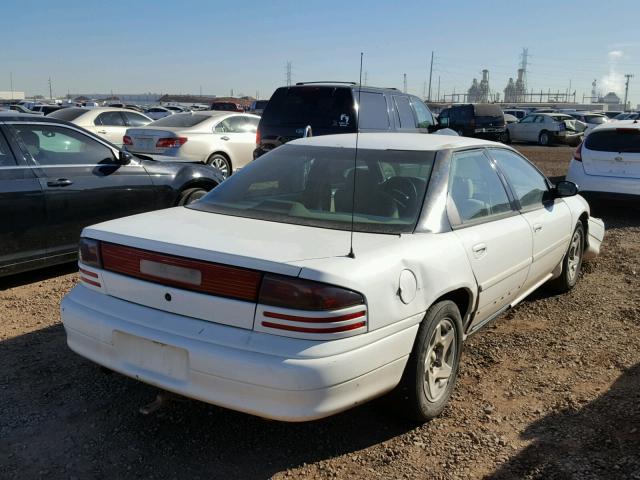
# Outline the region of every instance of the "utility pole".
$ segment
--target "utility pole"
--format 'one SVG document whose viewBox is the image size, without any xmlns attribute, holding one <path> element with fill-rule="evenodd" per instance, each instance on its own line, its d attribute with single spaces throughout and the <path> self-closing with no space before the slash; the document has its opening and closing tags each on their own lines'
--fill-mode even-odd
<svg viewBox="0 0 640 480">
<path fill-rule="evenodd" d="M 440 76 L 438 76 L 438 80 L 437 93 L 437 99 L 436 101 L 440 102 Z"/>
<path fill-rule="evenodd" d="M 403 92 L 406 93 L 407 93 L 407 75 L 405 72 L 403 75 Z"/>
<path fill-rule="evenodd" d="M 49 77 L 48 82 L 49 86 L 50 100 L 54 99 L 53 98 L 52 93 L 52 88 L 51 77 Z"/>
<path fill-rule="evenodd" d="M 630 79 L 634 77 L 634 75 L 630 74 L 625 74 L 626 81 L 625 84 L 625 90 L 624 105 L 624 109 L 627 110 L 628 92 Z"/>
<path fill-rule="evenodd" d="M 429 79 L 428 93 L 427 100 L 431 102 L 431 87 L 432 81 L 433 65 L 434 55 L 434 51 L 432 51 L 431 54 L 430 68 Z"/>
<path fill-rule="evenodd" d="M 292 85 L 292 63 L 291 61 L 287 61 L 286 66 L 286 83 L 287 87 Z"/>
</svg>

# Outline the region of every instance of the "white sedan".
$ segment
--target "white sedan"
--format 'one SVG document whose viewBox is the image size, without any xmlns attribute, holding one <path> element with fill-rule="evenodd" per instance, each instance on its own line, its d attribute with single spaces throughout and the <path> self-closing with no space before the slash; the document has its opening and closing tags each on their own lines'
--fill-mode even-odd
<svg viewBox="0 0 640 480">
<path fill-rule="evenodd" d="M 256 143 L 256 132 L 260 117 L 255 115 L 213 111 L 194 112 L 175 114 L 156 121 L 143 128 L 128 129 L 123 140 L 126 149 L 132 153 L 147 155 L 159 160 L 166 159 L 173 161 L 198 162 L 210 165 L 220 170 L 224 178 L 253 160 L 253 153 Z"/>
<path fill-rule="evenodd" d="M 582 190 L 589 193 L 614 197 L 630 196 L 637 199 L 640 194 L 640 125 L 634 120 L 623 120 L 603 124 L 594 128 L 577 148 L 568 170 L 567 179 L 579 185 Z"/>
<path fill-rule="evenodd" d="M 78 108 L 72 107 L 58 110 L 49 114 L 49 117 L 58 119 L 70 122 L 94 133 L 104 138 L 110 142 L 120 147 L 123 145 L 123 136 L 128 128 L 145 126 L 152 122 L 152 119 L 138 112 L 128 109 L 112 107 L 84 108 Z"/>
<path fill-rule="evenodd" d="M 602 222 L 590 216 L 588 205 L 569 181 L 553 186 L 524 156 L 501 144 L 470 138 L 420 134 L 360 133 L 357 153 L 355 133 L 294 140 L 259 158 L 199 201 L 185 207 L 157 211 L 95 225 L 84 230 L 80 247 L 80 282 L 62 301 L 61 312 L 69 347 L 87 359 L 141 381 L 203 401 L 263 417 L 287 421 L 305 421 L 332 415 L 397 388 L 403 389 L 398 399 L 411 417 L 424 421 L 441 413 L 454 388 L 464 339 L 547 282 L 558 291 L 569 291 L 578 280 L 583 259 L 597 254 L 604 234 Z"/>
</svg>

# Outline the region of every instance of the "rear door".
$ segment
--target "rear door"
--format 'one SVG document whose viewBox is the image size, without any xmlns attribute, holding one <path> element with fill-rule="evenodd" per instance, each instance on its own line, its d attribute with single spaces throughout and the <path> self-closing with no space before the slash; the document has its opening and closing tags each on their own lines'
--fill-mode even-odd
<svg viewBox="0 0 640 480">
<path fill-rule="evenodd" d="M 408 96 L 393 95 L 393 99 L 396 111 L 397 129 L 401 131 L 417 131 L 417 121 Z"/>
<path fill-rule="evenodd" d="M 582 159 L 585 173 L 592 175 L 631 178 L 640 178 L 640 129 L 635 126 L 610 129 L 593 130 L 586 138 L 582 150 Z"/>
<path fill-rule="evenodd" d="M 86 226 L 111 219 L 151 210 L 156 208 L 156 191 L 147 172 L 134 158 L 129 165 L 120 165 L 115 158 L 117 151 L 77 129 L 59 124 L 12 122 L 11 128 L 23 151 L 32 164 L 44 192 L 49 231 L 47 250 L 51 256 L 75 251 L 80 232 Z"/>
<path fill-rule="evenodd" d="M 529 225 L 533 239 L 532 252 L 532 265 L 523 290 L 525 291 L 549 277 L 554 268 L 560 263 L 568 247 L 570 238 L 574 227 L 570 209 L 562 199 L 551 199 L 548 184 L 544 176 L 523 157 L 509 150 L 503 149 L 489 149 L 489 152 L 506 178 L 518 204 L 520 212 Z"/>
<path fill-rule="evenodd" d="M 94 126 L 88 129 L 90 130 L 118 146 L 122 146 L 123 142 L 123 137 L 127 128 L 125 120 L 120 111 L 112 111 L 108 112 L 104 112 L 99 114 L 94 121 Z"/>
<path fill-rule="evenodd" d="M 232 157 L 232 161 L 234 169 L 241 168 L 253 159 L 253 151 L 255 147 L 256 132 L 259 119 L 245 115 L 236 115 L 224 119 L 217 124 L 213 129 L 214 136 L 218 138 L 221 143 L 225 144 Z"/>
<path fill-rule="evenodd" d="M 507 306 L 519 295 L 528 275 L 532 253 L 532 237 L 530 228 L 526 220 L 517 212 L 508 195 L 505 186 L 488 157 L 483 150 L 471 150 L 454 153 L 451 161 L 447 212 L 454 229 L 455 234 L 463 245 L 478 284 L 479 294 L 477 313 L 471 324 L 472 329 Z"/>
<path fill-rule="evenodd" d="M 37 260 L 46 256 L 47 225 L 45 207 L 44 192 L 34 172 L 25 162 L 17 148 L 15 157 L 9 146 L 2 129 L 0 129 L 0 275 L 21 268 L 26 264 L 35 264 Z"/>
</svg>

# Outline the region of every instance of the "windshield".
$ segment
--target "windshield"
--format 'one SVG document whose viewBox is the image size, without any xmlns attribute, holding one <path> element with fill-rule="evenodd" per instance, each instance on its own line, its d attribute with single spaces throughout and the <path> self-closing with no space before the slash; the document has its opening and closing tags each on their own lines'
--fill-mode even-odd
<svg viewBox="0 0 640 480">
<path fill-rule="evenodd" d="M 189 208 L 223 214 L 279 222 L 343 230 L 351 229 L 352 213 L 355 231 L 379 233 L 404 233 L 413 231 L 423 203 L 435 153 L 422 151 L 392 151 L 359 149 L 357 153 L 357 168 L 354 169 L 355 150 L 351 148 L 321 147 L 285 145 L 259 158 L 234 175 Z"/>
<path fill-rule="evenodd" d="M 585 147 L 590 150 L 596 151 L 615 152 L 621 152 L 640 153 L 640 129 L 634 128 L 620 128 L 616 129 L 610 129 L 592 132 L 585 140 Z"/>
<path fill-rule="evenodd" d="M 177 114 L 164 117 L 148 125 L 153 126 L 176 127 L 191 127 L 196 125 L 208 119 L 213 117 L 205 115 L 200 115 L 188 113 L 182 114 Z"/>
<path fill-rule="evenodd" d="M 605 123 L 607 122 L 606 117 L 598 115 L 585 115 L 585 121 L 589 123 L 596 124 L 600 124 Z"/>
</svg>

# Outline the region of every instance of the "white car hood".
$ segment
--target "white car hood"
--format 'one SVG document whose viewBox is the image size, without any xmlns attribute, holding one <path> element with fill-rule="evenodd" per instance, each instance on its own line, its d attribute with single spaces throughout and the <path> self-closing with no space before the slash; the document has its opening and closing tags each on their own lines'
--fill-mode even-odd
<svg viewBox="0 0 640 480">
<path fill-rule="evenodd" d="M 296 262 L 331 257 L 345 257 L 349 251 L 351 232 L 303 226 L 209 213 L 182 207 L 176 207 L 113 220 L 84 228 L 83 236 L 114 243 L 167 254 L 216 262 L 288 275 L 298 275 L 301 268 Z M 359 233 L 353 237 L 361 247 L 375 247 L 395 236 Z"/>
</svg>

